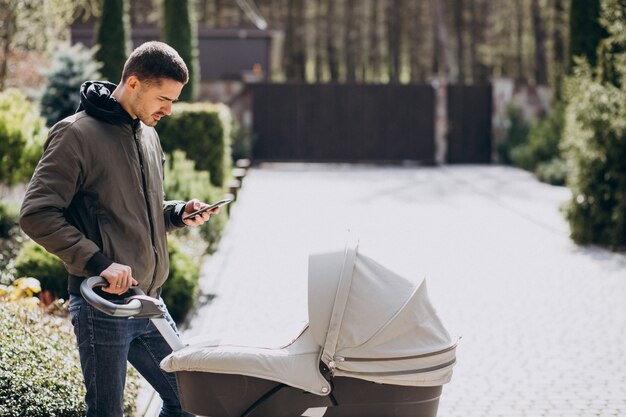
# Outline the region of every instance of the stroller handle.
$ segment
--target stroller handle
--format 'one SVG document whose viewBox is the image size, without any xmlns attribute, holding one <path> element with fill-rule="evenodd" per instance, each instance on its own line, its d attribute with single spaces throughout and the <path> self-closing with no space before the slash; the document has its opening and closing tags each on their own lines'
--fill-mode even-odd
<svg viewBox="0 0 626 417">
<path fill-rule="evenodd" d="M 117 317 L 126 317 L 137 316 L 141 314 L 143 309 L 142 302 L 133 296 L 146 296 L 139 287 L 133 287 L 129 290 L 134 294 L 125 300 L 126 304 L 117 304 L 103 298 L 94 291 L 94 288 L 108 286 L 109 283 L 102 277 L 96 275 L 85 280 L 81 283 L 80 290 L 82 295 L 88 303 L 98 310 L 106 314 Z"/>
<path fill-rule="evenodd" d="M 171 326 L 166 317 L 167 310 L 162 300 L 147 296 L 139 287 L 130 287 L 131 296 L 124 299 L 125 304 L 117 304 L 107 300 L 102 297 L 95 292 L 93 288 L 107 286 L 108 282 L 103 278 L 99 276 L 95 276 L 86 279 L 81 283 L 80 290 L 82 295 L 89 304 L 98 310 L 108 315 L 118 317 L 143 318 L 149 318 L 164 338 L 174 352 L 187 346 L 181 340 L 175 328 Z"/>
</svg>

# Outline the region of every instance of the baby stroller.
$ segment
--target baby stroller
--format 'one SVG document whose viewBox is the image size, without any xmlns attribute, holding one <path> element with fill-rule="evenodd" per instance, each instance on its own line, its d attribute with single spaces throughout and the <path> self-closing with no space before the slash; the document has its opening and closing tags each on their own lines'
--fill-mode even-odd
<svg viewBox="0 0 626 417">
<path fill-rule="evenodd" d="M 281 348 L 217 345 L 199 342 L 188 346 L 184 345 L 163 318 L 160 301 L 140 294 L 140 290 L 121 305 L 104 300 L 94 293 L 93 288 L 107 284 L 101 277 L 93 277 L 83 283 L 81 293 L 93 306 L 109 314 L 119 316 L 150 317 L 175 351 L 160 363 L 165 371 L 176 373 L 182 406 L 187 411 L 201 416 L 220 417 L 436 417 L 443 384 L 450 381 L 455 360 L 456 341 L 452 340 L 439 319 L 428 298 L 425 282 L 415 285 L 357 251 L 357 245 L 348 245 L 345 250 L 309 256 L 308 299 L 309 323 L 292 342 Z"/>
</svg>

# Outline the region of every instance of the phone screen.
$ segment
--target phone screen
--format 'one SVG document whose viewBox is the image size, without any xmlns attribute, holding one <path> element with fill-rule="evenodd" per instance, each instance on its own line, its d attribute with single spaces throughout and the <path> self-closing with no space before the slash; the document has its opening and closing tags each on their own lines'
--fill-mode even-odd
<svg viewBox="0 0 626 417">
<path fill-rule="evenodd" d="M 232 199 L 224 199 L 201 209 L 197 211 L 184 216 L 182 220 L 186 220 L 194 217 L 205 212 L 221 206 L 229 203 L 232 202 Z"/>
</svg>

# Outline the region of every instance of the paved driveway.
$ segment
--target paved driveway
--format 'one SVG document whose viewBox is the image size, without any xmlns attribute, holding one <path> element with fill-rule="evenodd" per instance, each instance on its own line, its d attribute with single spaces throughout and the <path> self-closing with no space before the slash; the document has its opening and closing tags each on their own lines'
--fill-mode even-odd
<svg viewBox="0 0 626 417">
<path fill-rule="evenodd" d="M 458 349 L 458 362 L 452 382 L 445 386 L 438 416 L 626 416 L 626 257 L 596 248 L 580 248 L 569 242 L 567 225 L 558 209 L 569 197 L 569 190 L 538 183 L 530 174 L 517 169 L 495 166 L 391 167 L 274 164 L 252 169 L 247 177 L 220 249 L 203 268 L 201 283 L 204 297 L 184 336 L 188 339 L 198 337 L 272 347 L 289 340 L 307 320 L 307 254 L 342 247 L 347 228 L 360 237 L 361 251 L 411 280 L 426 277 L 432 301 L 452 334 L 462 337 Z"/>
</svg>

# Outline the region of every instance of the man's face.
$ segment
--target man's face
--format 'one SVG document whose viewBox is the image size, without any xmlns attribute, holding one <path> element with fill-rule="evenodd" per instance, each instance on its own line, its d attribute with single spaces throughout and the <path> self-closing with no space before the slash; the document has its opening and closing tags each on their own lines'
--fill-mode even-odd
<svg viewBox="0 0 626 417">
<path fill-rule="evenodd" d="M 139 119 L 148 126 L 155 126 L 161 118 L 171 114 L 173 102 L 178 99 L 184 84 L 168 78 L 162 78 L 160 82 L 152 81 L 147 83 L 136 80 L 137 85 L 134 85 L 132 98 L 129 102 L 132 113 L 131 115 Z"/>
</svg>

